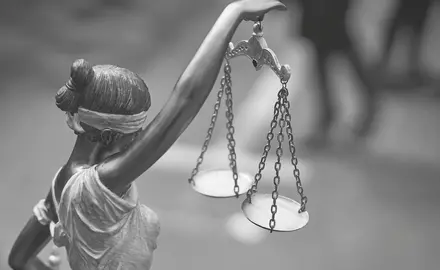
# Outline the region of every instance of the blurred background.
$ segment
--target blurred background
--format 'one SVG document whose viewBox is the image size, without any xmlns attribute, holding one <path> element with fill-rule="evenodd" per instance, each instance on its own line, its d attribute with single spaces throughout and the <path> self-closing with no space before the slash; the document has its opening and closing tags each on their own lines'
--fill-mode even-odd
<svg viewBox="0 0 440 270">
<path fill-rule="evenodd" d="M 210 199 L 195 193 L 187 183 L 203 143 L 216 98 L 213 93 L 191 125 L 165 156 L 138 180 L 142 201 L 159 214 L 163 226 L 152 269 L 229 269 L 300 269 L 307 270 L 330 269 L 365 269 L 434 270 L 439 266 L 440 234 L 440 160 L 440 18 L 437 2 L 411 1 L 405 5 L 403 0 L 352 0 L 348 9 L 340 0 L 327 1 L 309 0 L 310 4 L 285 0 L 290 12 L 270 12 L 262 23 L 269 47 L 275 51 L 281 63 L 291 65 L 292 76 L 288 85 L 293 125 L 305 194 L 309 199 L 310 222 L 304 229 L 291 233 L 273 233 L 257 228 L 244 218 L 240 209 L 242 199 Z M 2 175 L 0 182 L 0 269 L 8 269 L 7 256 L 14 240 L 31 214 L 34 204 L 46 195 L 55 172 L 67 160 L 76 137 L 65 124 L 65 116 L 54 104 L 55 93 L 69 78 L 71 64 L 79 57 L 96 64 L 112 64 L 128 68 L 142 75 L 153 94 L 150 121 L 165 103 L 176 81 L 228 1 L 174 0 L 149 1 L 143 0 L 110 0 L 44 1 L 4 0 L 0 12 L 0 137 L 0 168 Z M 266 137 L 280 83 L 269 68 L 256 72 L 247 58 L 238 58 L 231 61 L 233 86 L 238 165 L 240 171 L 255 174 Z M 227 167 L 225 117 L 220 117 L 210 150 L 206 156 L 202 169 Z M 289 156 L 284 159 L 280 193 L 298 200 L 292 170 L 288 165 Z M 274 160 L 271 153 L 259 192 L 271 192 Z M 330 126 L 320 110 L 326 106 L 325 94 L 330 95 L 337 116 Z M 252 33 L 252 22 L 243 22 L 232 41 L 247 40 Z M 370 119 L 372 128 L 368 135 L 350 132 L 361 119 Z M 345 30 L 353 42 L 342 42 Z M 361 89 L 374 89 L 374 98 L 368 95 Z M 49 250 L 44 250 L 40 256 L 47 258 Z M 62 269 L 69 269 L 65 261 Z"/>
</svg>

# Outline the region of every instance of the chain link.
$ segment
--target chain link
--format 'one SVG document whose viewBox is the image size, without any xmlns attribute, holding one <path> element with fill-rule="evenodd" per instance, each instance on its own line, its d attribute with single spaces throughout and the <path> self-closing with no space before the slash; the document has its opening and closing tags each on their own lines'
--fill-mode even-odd
<svg viewBox="0 0 440 270">
<path fill-rule="evenodd" d="M 287 87 L 287 82 L 281 81 L 282 87 L 278 93 L 278 99 L 274 106 L 274 115 L 270 125 L 270 129 L 266 137 L 267 142 L 263 149 L 263 153 L 259 164 L 258 171 L 255 176 L 253 185 L 247 192 L 247 200 L 251 204 L 251 196 L 257 192 L 258 184 L 262 177 L 262 173 L 265 168 L 268 155 L 271 148 L 271 143 L 274 137 L 274 129 L 279 126 L 279 131 L 277 135 L 277 139 L 278 145 L 276 151 L 277 159 L 274 166 L 275 170 L 275 176 L 273 180 L 274 188 L 272 195 L 273 203 L 271 207 L 272 218 L 269 221 L 270 233 L 274 230 L 276 223 L 275 217 L 278 209 L 276 203 L 279 196 L 278 190 L 280 183 L 281 160 L 283 153 L 283 149 L 282 145 L 285 139 L 283 131 L 286 130 L 291 156 L 291 162 L 294 168 L 293 172 L 296 182 L 297 191 L 301 198 L 301 205 L 298 213 L 306 212 L 307 197 L 305 196 L 300 177 L 300 172 L 298 168 L 298 159 L 296 156 L 296 149 L 294 144 L 293 131 L 291 124 L 290 103 L 287 98 L 289 94 Z M 217 100 L 214 107 L 214 111 L 200 155 L 189 179 L 189 183 L 194 183 L 193 178 L 197 175 L 199 168 L 203 161 L 204 155 L 208 149 L 209 144 L 214 130 L 223 95 L 226 94 L 226 99 L 227 137 L 229 154 L 228 157 L 230 162 L 229 164 L 233 174 L 234 184 L 234 193 L 239 196 L 238 176 L 235 147 L 236 145 L 234 137 L 235 130 L 233 124 L 234 117 L 233 110 L 231 72 L 231 67 L 228 60 L 224 67 L 224 75 L 221 81 L 221 86 L 217 94 Z"/>
<path fill-rule="evenodd" d="M 266 145 L 264 147 L 262 156 L 259 165 L 258 171 L 255 176 L 253 186 L 247 192 L 247 199 L 250 204 L 252 195 L 256 193 L 258 188 L 258 184 L 262 177 L 262 173 L 265 168 L 265 164 L 267 159 L 268 154 L 271 148 L 271 142 L 274 137 L 273 130 L 277 127 L 279 114 L 280 112 L 281 103 L 280 99 L 278 99 L 274 106 L 274 116 L 270 124 L 270 129 L 266 137 L 267 141 Z"/>
<path fill-rule="evenodd" d="M 297 191 L 301 198 L 301 206 L 299 210 L 299 213 L 306 211 L 307 198 L 304 194 L 304 191 L 300 177 L 300 172 L 298 168 L 298 159 L 296 156 L 296 149 L 294 143 L 293 130 L 291 124 L 291 116 L 289 111 L 290 107 L 290 103 L 287 98 L 288 94 L 288 91 L 285 83 L 283 83 L 283 89 L 285 89 L 285 96 L 283 97 L 284 101 L 285 113 L 285 118 L 287 125 L 286 131 L 288 136 L 289 144 L 289 149 L 291 153 L 291 162 L 294 168 L 293 172 L 296 182 Z"/>
<path fill-rule="evenodd" d="M 255 176 L 255 180 L 252 188 L 248 190 L 247 195 L 247 199 L 251 204 L 251 196 L 257 192 L 258 184 L 262 177 L 262 171 L 264 170 L 267 159 L 268 154 L 271 148 L 271 142 L 274 137 L 274 130 L 277 126 L 281 127 L 277 135 L 278 146 L 276 152 L 277 160 L 274 166 L 275 170 L 275 176 L 273 181 L 275 188 L 272 194 L 273 204 L 271 208 L 272 217 L 269 222 L 269 226 L 271 231 L 272 232 L 276 225 L 275 216 L 277 212 L 277 208 L 276 201 L 279 195 L 278 192 L 278 188 L 280 184 L 280 175 L 279 173 L 281 169 L 281 158 L 283 154 L 282 144 L 284 140 L 284 136 L 283 131 L 286 126 L 285 115 L 286 108 L 284 105 L 285 100 L 284 95 L 282 89 L 278 95 L 278 99 L 274 106 L 274 116 L 271 122 L 270 130 L 267 135 L 267 142 L 263 150 L 263 154 L 259 164 L 259 170 Z"/>
<path fill-rule="evenodd" d="M 275 176 L 273 179 L 274 189 L 272 192 L 272 197 L 273 203 L 270 210 L 271 210 L 272 216 L 269 222 L 269 227 L 271 232 L 273 231 L 276 225 L 276 221 L 275 217 L 278 209 L 277 204 L 277 200 L 279 196 L 278 190 L 280 185 L 280 180 L 281 160 L 283 153 L 283 147 L 282 145 L 285 139 L 284 130 L 287 134 L 287 138 L 289 143 L 289 148 L 291 155 L 291 162 L 294 168 L 293 172 L 296 182 L 297 191 L 301 197 L 301 206 L 298 212 L 301 213 L 306 211 L 307 198 L 304 194 L 304 190 L 300 178 L 300 172 L 298 168 L 298 159 L 296 156 L 296 149 L 294 144 L 293 131 L 291 123 L 291 116 L 289 111 L 290 107 L 290 103 L 287 98 L 289 93 L 285 82 L 282 82 L 282 87 L 278 93 L 278 99 L 274 107 L 274 115 L 269 132 L 267 135 L 267 143 L 264 148 L 262 157 L 259 166 L 259 170 L 255 176 L 255 180 L 253 186 L 247 193 L 247 199 L 251 204 L 251 196 L 257 192 L 258 184 L 261 179 L 263 170 L 264 170 L 266 164 L 268 154 L 271 148 L 271 142 L 274 137 L 274 130 L 278 125 L 279 131 L 276 136 L 278 144 L 276 151 L 277 158 L 274 166 L 275 170 Z"/>
<path fill-rule="evenodd" d="M 216 102 L 214 106 L 214 110 L 213 114 L 211 118 L 210 125 L 207 132 L 204 143 L 202 147 L 201 153 L 198 158 L 197 161 L 195 168 L 194 168 L 188 181 L 190 184 L 194 184 L 194 177 L 196 176 L 203 161 L 204 156 L 208 148 L 215 126 L 218 117 L 218 113 L 221 105 L 223 94 L 225 90 L 226 84 L 226 76 L 223 76 L 221 80 L 221 85 L 219 90 L 217 93 L 217 98 Z M 230 65 L 227 62 L 227 65 L 225 65 L 225 69 L 226 71 L 226 66 Z"/>
<path fill-rule="evenodd" d="M 278 145 L 276 152 L 277 159 L 274 166 L 275 172 L 275 176 L 273 180 L 274 188 L 272 195 L 273 203 L 271 209 L 272 216 L 269 222 L 270 231 L 272 232 L 276 224 L 275 216 L 277 212 L 277 206 L 276 202 L 278 198 L 279 194 L 278 195 L 278 190 L 280 182 L 281 158 L 283 154 L 283 150 L 282 146 L 284 141 L 284 136 L 283 132 L 286 125 L 286 122 L 284 118 L 285 113 L 285 109 L 283 96 L 279 94 L 278 96 L 280 107 L 280 115 L 278 121 L 279 131 L 277 135 L 277 139 Z"/>
<path fill-rule="evenodd" d="M 240 190 L 238 184 L 238 174 L 237 169 L 236 154 L 235 149 L 236 143 L 234 137 L 235 127 L 234 129 L 233 122 L 234 117 L 233 112 L 233 103 L 232 94 L 231 67 L 228 60 L 226 60 L 224 71 L 225 84 L 226 104 L 227 109 L 226 110 L 226 115 L 227 121 L 226 125 L 227 129 L 227 133 L 226 137 L 228 142 L 229 155 L 228 156 L 230 162 L 229 164 L 233 174 L 234 186 L 234 192 L 237 198 L 239 197 L 239 192 Z"/>
<path fill-rule="evenodd" d="M 227 122 L 226 126 L 228 131 L 226 137 L 228 141 L 228 145 L 229 153 L 228 157 L 230 162 L 229 164 L 231 168 L 233 174 L 234 186 L 234 192 L 237 198 L 239 196 L 238 175 L 235 147 L 236 145 L 235 141 L 234 136 L 235 129 L 233 125 L 233 121 L 234 117 L 233 112 L 232 89 L 231 74 L 231 67 L 227 59 L 224 68 L 224 75 L 221 80 L 221 86 L 217 94 L 217 98 L 216 102 L 214 106 L 214 110 L 204 143 L 202 149 L 200 156 L 198 157 L 196 165 L 192 172 L 191 176 L 188 181 L 190 183 L 194 183 L 194 177 L 196 176 L 203 161 L 204 156 L 208 149 L 218 116 L 223 94 L 226 94 L 226 105 L 227 109 L 226 112 Z"/>
</svg>

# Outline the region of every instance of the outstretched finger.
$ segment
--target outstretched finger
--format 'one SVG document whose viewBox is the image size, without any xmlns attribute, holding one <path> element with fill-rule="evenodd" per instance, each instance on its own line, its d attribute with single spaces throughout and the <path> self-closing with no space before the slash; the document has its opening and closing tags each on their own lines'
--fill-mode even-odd
<svg viewBox="0 0 440 270">
<path fill-rule="evenodd" d="M 274 5 L 273 5 L 272 9 L 277 10 L 283 11 L 287 10 L 286 4 L 285 6 L 282 2 L 278 1 L 274 1 Z"/>
</svg>

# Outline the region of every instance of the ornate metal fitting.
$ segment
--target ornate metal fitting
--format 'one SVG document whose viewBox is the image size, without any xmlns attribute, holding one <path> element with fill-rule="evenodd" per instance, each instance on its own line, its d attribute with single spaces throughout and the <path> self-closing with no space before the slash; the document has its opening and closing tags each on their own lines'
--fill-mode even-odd
<svg viewBox="0 0 440 270">
<path fill-rule="evenodd" d="M 232 42 L 231 44 L 230 42 L 225 57 L 227 60 L 243 55 L 248 57 L 252 62 L 254 67 L 257 71 L 261 69 L 264 65 L 268 65 L 275 73 L 283 83 L 287 83 L 289 81 L 291 74 L 291 70 L 289 65 L 281 65 L 274 51 L 269 48 L 266 41 L 263 36 L 263 31 L 262 25 L 260 20 L 254 24 L 253 29 L 253 36 L 248 40 L 239 41 L 235 47 Z"/>
</svg>

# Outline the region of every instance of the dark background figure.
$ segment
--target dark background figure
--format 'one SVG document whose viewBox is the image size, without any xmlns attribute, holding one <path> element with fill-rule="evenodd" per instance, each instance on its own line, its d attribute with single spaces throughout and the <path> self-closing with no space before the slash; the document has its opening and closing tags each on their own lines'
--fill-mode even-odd
<svg viewBox="0 0 440 270">
<path fill-rule="evenodd" d="M 393 46 L 395 45 L 398 35 L 404 30 L 406 30 L 409 41 L 409 47 L 407 51 L 407 55 L 409 62 L 409 67 L 407 76 L 403 76 L 409 79 L 409 83 L 414 86 L 421 86 L 425 81 L 425 73 L 421 63 L 422 47 L 425 30 L 430 8 L 431 8 L 436 0 L 398 0 L 397 5 L 391 16 L 385 32 L 384 43 L 385 41 L 383 54 L 379 61 L 376 70 L 380 74 L 387 74 L 387 69 L 392 53 Z M 382 75 L 380 75 L 381 79 L 386 79 Z"/>
<path fill-rule="evenodd" d="M 300 31 L 301 36 L 309 41 L 316 51 L 317 95 L 319 111 L 316 131 L 313 136 L 307 140 L 306 145 L 311 148 L 322 147 L 327 144 L 329 136 L 329 132 L 335 119 L 335 111 L 334 104 L 331 97 L 331 90 L 329 84 L 329 75 L 327 71 L 327 64 L 330 57 L 336 54 L 341 54 L 347 58 L 351 64 L 358 78 L 362 85 L 362 98 L 364 109 L 360 119 L 353 128 L 353 133 L 356 138 L 365 138 L 370 134 L 376 108 L 376 91 L 364 68 L 359 54 L 348 32 L 346 21 L 351 2 L 350 0 L 302 0 L 296 1 L 291 0 L 285 1 L 291 10 L 295 8 L 295 4 L 299 3 L 302 9 L 302 19 Z"/>
</svg>

